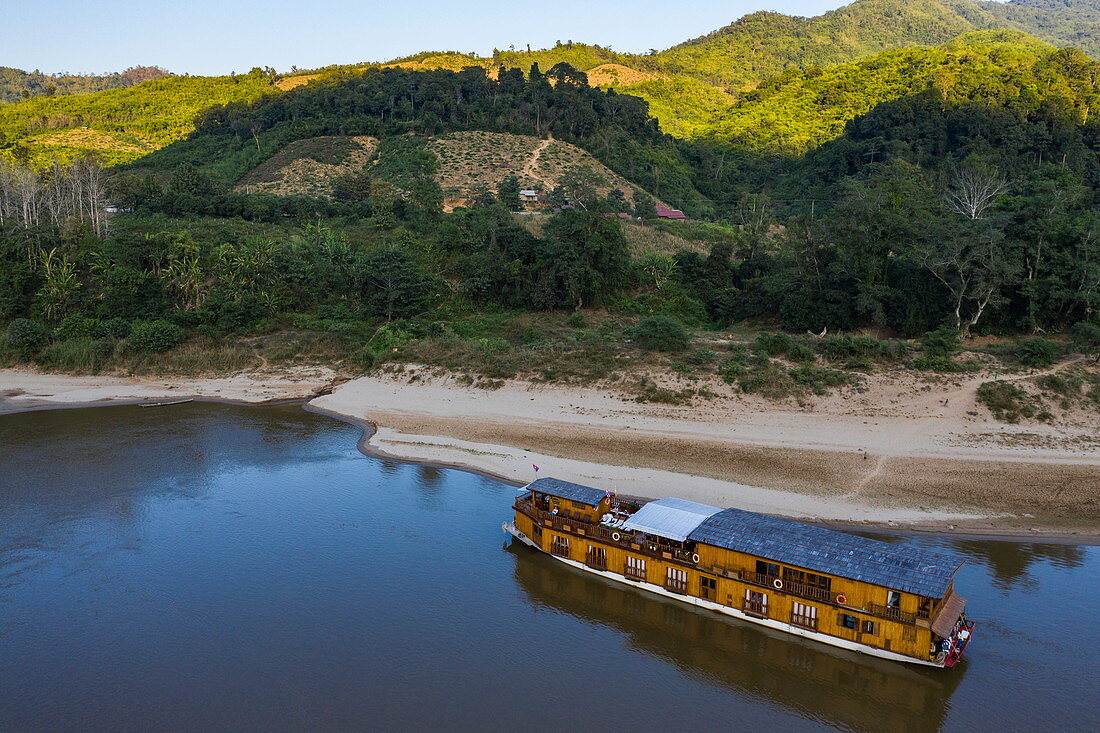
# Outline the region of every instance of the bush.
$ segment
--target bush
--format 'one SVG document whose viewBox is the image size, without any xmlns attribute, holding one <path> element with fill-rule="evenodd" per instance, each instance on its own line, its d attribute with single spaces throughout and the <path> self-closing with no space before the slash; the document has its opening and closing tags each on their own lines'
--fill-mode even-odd
<svg viewBox="0 0 1100 733">
<path fill-rule="evenodd" d="M 944 327 L 928 333 L 921 340 L 923 354 L 927 357 L 945 357 L 950 359 L 959 347 L 959 338 L 956 330 Z"/>
<path fill-rule="evenodd" d="M 102 332 L 104 336 L 115 339 L 123 339 L 128 337 L 131 332 L 131 324 L 126 320 L 120 317 L 116 317 L 109 320 L 102 324 Z"/>
<path fill-rule="evenodd" d="M 181 344 L 184 339 L 184 331 L 179 325 L 163 320 L 139 323 L 132 329 L 128 343 L 131 348 L 138 351 L 158 353 L 167 351 Z"/>
<path fill-rule="evenodd" d="M 1007 382 L 986 382 L 979 386 L 976 395 L 978 402 L 985 405 L 997 419 L 1012 423 L 1018 422 L 1021 417 L 1034 417 L 1038 412 L 1037 408 L 1030 403 L 1030 395 L 1017 385 Z"/>
<path fill-rule="evenodd" d="M 748 366 L 744 358 L 732 357 L 721 362 L 718 367 L 718 373 L 721 378 L 728 383 L 732 384 L 736 382 L 738 378 L 747 372 Z"/>
<path fill-rule="evenodd" d="M 59 340 L 64 341 L 75 339 L 94 339 L 103 336 L 102 323 L 99 319 L 78 315 L 71 315 L 64 319 L 55 330 L 55 335 Z"/>
<path fill-rule="evenodd" d="M 1047 339 L 1039 338 L 1030 338 L 1018 343 L 1014 351 L 1015 357 L 1024 365 L 1032 367 L 1044 367 L 1053 364 L 1060 351 L 1060 346 L 1056 343 Z"/>
<path fill-rule="evenodd" d="M 959 347 L 958 333 L 952 329 L 944 327 L 926 334 L 922 340 L 922 356 L 916 359 L 913 364 L 915 369 L 940 372 L 951 372 L 960 371 L 961 367 L 953 360 L 952 356 Z"/>
<path fill-rule="evenodd" d="M 689 364 L 695 366 L 704 366 L 713 362 L 717 359 L 717 354 L 711 350 L 703 348 L 693 350 L 684 360 Z"/>
<path fill-rule="evenodd" d="M 796 343 L 791 346 L 787 353 L 789 359 L 795 362 L 802 363 L 811 363 L 815 361 L 815 354 L 813 350 L 806 345 Z"/>
<path fill-rule="evenodd" d="M 38 350 L 48 341 L 49 335 L 45 327 L 36 321 L 28 319 L 16 319 L 10 324 L 7 334 L 8 345 L 15 350 L 24 354 L 32 353 Z"/>
<path fill-rule="evenodd" d="M 102 368 L 113 352 L 112 343 L 104 339 L 77 338 L 49 344 L 39 355 L 36 361 L 44 366 L 81 373 L 96 373 Z"/>
<path fill-rule="evenodd" d="M 845 372 L 812 366 L 794 368 L 789 371 L 790 376 L 796 384 L 811 388 L 815 394 L 824 395 L 829 387 L 837 387 L 851 383 L 853 379 L 852 375 Z"/>
<path fill-rule="evenodd" d="M 759 334 L 754 343 L 754 349 L 759 352 L 765 353 L 769 356 L 775 356 L 787 353 L 792 348 L 792 341 L 790 336 L 785 333 L 779 332 L 768 334 Z"/>
<path fill-rule="evenodd" d="M 822 340 L 820 346 L 822 353 L 831 361 L 844 361 L 864 367 L 874 360 L 885 359 L 897 359 L 904 355 L 907 350 L 906 345 L 902 342 L 894 340 L 880 340 L 872 336 L 855 336 L 848 334 L 834 335 Z"/>
<path fill-rule="evenodd" d="M 629 335 L 636 345 L 646 350 L 668 352 L 680 352 L 686 350 L 691 344 L 691 335 L 686 328 L 679 320 L 667 315 L 656 315 L 644 318 L 634 327 L 630 330 Z"/>
<path fill-rule="evenodd" d="M 1091 355 L 1098 361 L 1100 361 L 1100 326 L 1086 321 L 1082 321 L 1074 325 L 1071 330 L 1071 335 L 1075 348 L 1083 354 Z"/>
</svg>

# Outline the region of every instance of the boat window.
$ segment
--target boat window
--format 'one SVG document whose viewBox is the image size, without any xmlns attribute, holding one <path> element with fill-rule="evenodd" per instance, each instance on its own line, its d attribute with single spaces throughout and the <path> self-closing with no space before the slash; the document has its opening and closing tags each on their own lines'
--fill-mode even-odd
<svg viewBox="0 0 1100 733">
<path fill-rule="evenodd" d="M 780 568 L 778 564 L 771 563 L 763 561 L 756 561 L 756 573 L 764 575 L 778 577 Z"/>
<path fill-rule="evenodd" d="M 797 625 L 812 629 L 817 629 L 817 608 L 811 605 L 798 602 L 794 602 L 792 608 L 792 616 L 791 623 Z"/>
<path fill-rule="evenodd" d="M 831 588 L 831 578 L 817 574 L 784 567 L 782 571 L 784 581 L 788 582 L 799 583 L 814 588 L 820 589 L 828 592 Z"/>
<path fill-rule="evenodd" d="M 644 579 L 646 578 L 646 559 L 632 556 L 627 556 L 626 561 L 625 574 L 634 577 Z"/>
<path fill-rule="evenodd" d="M 887 592 L 887 606 L 891 608 L 900 608 L 901 604 L 901 593 L 891 590 Z"/>
<path fill-rule="evenodd" d="M 858 620 L 856 617 L 846 614 L 840 614 L 838 621 L 839 625 L 845 628 L 856 630 Z"/>
<path fill-rule="evenodd" d="M 866 634 L 873 635 L 875 634 L 875 622 L 868 620 L 864 620 L 862 623 L 862 632 Z"/>
</svg>

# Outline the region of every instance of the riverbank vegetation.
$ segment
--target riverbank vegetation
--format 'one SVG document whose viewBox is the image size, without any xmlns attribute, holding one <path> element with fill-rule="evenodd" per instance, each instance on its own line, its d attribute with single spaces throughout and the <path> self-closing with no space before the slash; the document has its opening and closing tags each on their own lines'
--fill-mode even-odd
<svg viewBox="0 0 1100 733">
<path fill-rule="evenodd" d="M 0 109 L 0 360 L 52 369 L 202 372 L 321 360 L 355 372 L 411 361 L 469 375 L 487 386 L 506 378 L 608 384 L 646 402 L 677 403 L 708 398 L 714 387 L 778 399 L 861 393 L 871 375 L 902 370 L 936 381 L 1036 369 L 1036 380 L 984 387 L 979 399 L 1003 419 L 1039 419 L 1094 402 L 1087 361 L 1100 352 L 1100 139 L 1093 109 L 1100 107 L 1100 63 L 1003 28 L 940 39 L 940 29 L 873 56 L 871 36 L 840 65 L 780 70 L 746 89 L 726 88 L 694 105 L 712 50 L 779 22 L 763 15 L 721 34 L 627 67 L 624 55 L 568 42 L 546 52 L 499 51 L 495 67 L 457 54 L 413 56 L 394 65 L 323 69 L 302 86 L 282 84 L 271 69 L 215 79 L 171 77 L 89 95 L 41 96 Z M 661 130 L 646 100 L 621 91 L 648 84 L 650 100 L 709 121 L 684 140 Z M 690 221 L 658 220 L 657 206 L 682 207 Z M 520 185 L 539 185 L 538 204 L 519 202 Z M 75 142 L 97 136 L 100 156 L 89 158 Z M 318 166 L 329 166 L 309 187 L 293 184 Z M 814 26 L 828 36 L 848 14 Z M 594 88 L 585 69 L 611 88 Z M 1072 374 L 1052 371 L 1075 359 Z"/>
</svg>

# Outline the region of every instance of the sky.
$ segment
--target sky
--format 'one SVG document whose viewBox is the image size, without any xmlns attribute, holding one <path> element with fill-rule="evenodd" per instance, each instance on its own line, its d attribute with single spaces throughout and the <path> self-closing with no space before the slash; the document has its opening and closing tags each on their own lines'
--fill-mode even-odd
<svg viewBox="0 0 1100 733">
<path fill-rule="evenodd" d="M 102 73 L 139 65 L 158 65 L 173 72 L 209 75 L 245 71 L 256 66 L 272 66 L 280 71 L 329 65 L 388 60 L 425 50 L 449 50 L 487 54 L 495 48 L 546 48 L 559 40 L 595 43 L 625 52 L 644 52 L 651 48 L 662 49 L 720 28 L 745 14 L 763 9 L 798 15 L 816 15 L 844 4 L 847 0 L 690 0 L 678 3 L 667 0 L 559 0 L 527 3 L 517 0 L 383 2 L 343 0 L 146 0 L 142 2 L 111 0 L 54 0 L 47 2 L 8 0 L 19 5 L 9 8 L 0 27 L 0 66 L 47 72 Z"/>
</svg>

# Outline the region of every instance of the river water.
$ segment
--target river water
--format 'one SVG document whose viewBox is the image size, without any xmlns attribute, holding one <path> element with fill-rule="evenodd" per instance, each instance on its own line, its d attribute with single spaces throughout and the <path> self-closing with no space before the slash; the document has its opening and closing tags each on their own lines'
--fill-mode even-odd
<svg viewBox="0 0 1100 733">
<path fill-rule="evenodd" d="M 0 417 L 0 730 L 293 730 L 346 728 L 486 730 L 979 730 L 1095 730 L 1100 707 L 1098 683 L 1100 551 L 1092 546 L 898 538 L 958 553 L 968 560 L 956 582 L 979 626 L 964 663 L 954 670 L 931 670 L 864 657 L 721 618 L 579 573 L 521 546 L 504 548 L 501 526 L 516 490 L 498 481 L 462 472 L 372 459 L 356 450 L 360 429 L 292 406 L 256 408 L 196 403 L 152 409 L 122 407 L 45 411 Z"/>
</svg>

